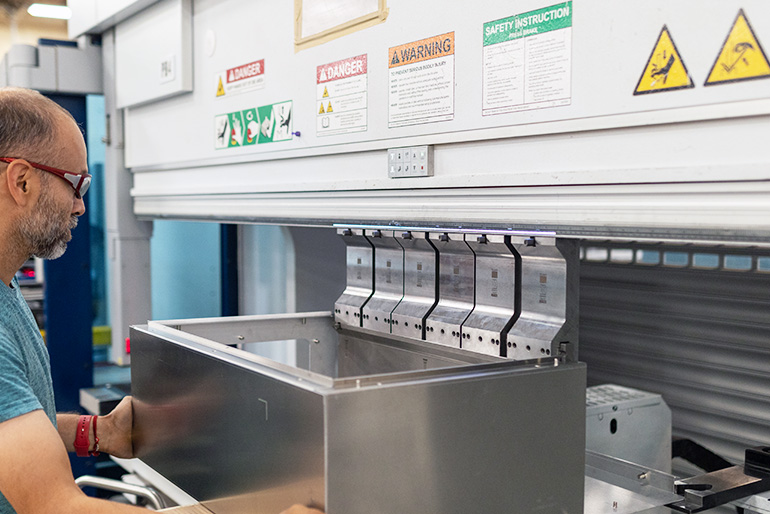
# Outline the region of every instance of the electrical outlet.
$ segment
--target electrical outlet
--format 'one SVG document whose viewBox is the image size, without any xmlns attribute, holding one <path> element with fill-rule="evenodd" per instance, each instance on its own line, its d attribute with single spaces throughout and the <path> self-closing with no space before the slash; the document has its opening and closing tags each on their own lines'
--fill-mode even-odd
<svg viewBox="0 0 770 514">
<path fill-rule="evenodd" d="M 391 149 L 388 150 L 388 178 L 423 177 L 433 176 L 433 148 L 429 145 Z"/>
</svg>

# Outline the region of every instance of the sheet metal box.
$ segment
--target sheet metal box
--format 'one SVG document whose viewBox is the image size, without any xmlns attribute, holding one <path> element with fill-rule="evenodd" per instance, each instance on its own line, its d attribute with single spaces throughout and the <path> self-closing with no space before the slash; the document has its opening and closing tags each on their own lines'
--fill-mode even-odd
<svg viewBox="0 0 770 514">
<path fill-rule="evenodd" d="M 329 313 L 159 322 L 132 328 L 133 389 L 135 410 L 136 450 L 138 457 L 217 514 L 241 512 L 276 513 L 294 502 L 318 504 L 330 514 L 363 513 L 489 512 L 582 513 L 585 423 L 585 365 L 549 359 L 521 363 L 393 336 L 385 337 L 364 329 L 336 329 Z M 296 366 L 254 354 L 263 344 L 297 347 Z"/>
</svg>

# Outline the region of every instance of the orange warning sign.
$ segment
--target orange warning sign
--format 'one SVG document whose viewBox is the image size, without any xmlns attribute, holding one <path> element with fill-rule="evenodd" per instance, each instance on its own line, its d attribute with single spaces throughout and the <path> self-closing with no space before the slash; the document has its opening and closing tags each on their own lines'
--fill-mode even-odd
<svg viewBox="0 0 770 514">
<path fill-rule="evenodd" d="M 707 86 L 717 84 L 770 77 L 770 64 L 744 13 L 741 9 L 720 51 L 704 85 Z"/>
<path fill-rule="evenodd" d="M 693 82 L 666 26 L 664 25 L 651 55 L 649 58 L 635 90 L 634 95 L 676 90 L 695 87 Z"/>
<path fill-rule="evenodd" d="M 454 32 L 448 33 L 390 48 L 389 51 L 389 68 L 392 68 L 436 58 L 454 55 Z"/>
</svg>

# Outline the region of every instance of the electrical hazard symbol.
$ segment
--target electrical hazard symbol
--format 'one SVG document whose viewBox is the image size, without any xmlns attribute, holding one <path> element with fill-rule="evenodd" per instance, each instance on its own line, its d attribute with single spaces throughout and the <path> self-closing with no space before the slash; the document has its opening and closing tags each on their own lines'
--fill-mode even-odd
<svg viewBox="0 0 770 514">
<path fill-rule="evenodd" d="M 322 97 L 323 98 L 328 98 L 329 96 L 328 89 L 325 85 L 324 90 Z"/>
<path fill-rule="evenodd" d="M 217 90 L 216 94 L 217 98 L 225 95 L 225 90 L 223 84 L 222 78 L 220 75 L 218 82 Z"/>
<path fill-rule="evenodd" d="M 707 86 L 717 84 L 756 79 L 766 78 L 770 77 L 770 63 L 753 31 L 743 10 L 741 9 L 725 41 L 704 85 Z"/>
<path fill-rule="evenodd" d="M 635 90 L 634 95 L 693 88 L 694 84 L 666 26 L 664 25 L 654 48 Z"/>
<path fill-rule="evenodd" d="M 319 114 L 324 114 L 325 112 L 323 102 L 321 102 L 318 115 Z"/>
<path fill-rule="evenodd" d="M 328 107 L 327 105 L 326 113 L 332 113 L 333 111 L 332 105 L 330 100 L 330 102 L 328 102 Z"/>
</svg>

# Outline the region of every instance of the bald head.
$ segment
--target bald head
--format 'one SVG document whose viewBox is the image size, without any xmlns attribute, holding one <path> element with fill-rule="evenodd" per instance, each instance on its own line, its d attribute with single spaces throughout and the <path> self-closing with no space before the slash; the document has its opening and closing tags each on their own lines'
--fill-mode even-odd
<svg viewBox="0 0 770 514">
<path fill-rule="evenodd" d="M 51 143 L 55 138 L 57 130 L 63 122 L 75 123 L 70 114 L 56 103 L 37 92 L 29 89 L 8 87 L 0 89 L 0 157 L 19 157 L 38 162 L 49 162 L 57 157 L 58 150 Z"/>
</svg>

